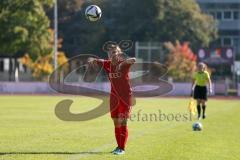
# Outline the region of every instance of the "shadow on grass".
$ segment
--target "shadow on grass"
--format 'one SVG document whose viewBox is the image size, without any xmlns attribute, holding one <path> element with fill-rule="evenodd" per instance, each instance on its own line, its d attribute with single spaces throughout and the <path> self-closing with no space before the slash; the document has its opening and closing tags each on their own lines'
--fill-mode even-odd
<svg viewBox="0 0 240 160">
<path fill-rule="evenodd" d="M 46 154 L 50 154 L 65 155 L 75 155 L 79 154 L 86 155 L 95 155 L 93 154 L 97 155 L 108 154 L 111 152 L 0 152 L 0 155 L 17 155 L 22 154 L 31 155 Z"/>
</svg>

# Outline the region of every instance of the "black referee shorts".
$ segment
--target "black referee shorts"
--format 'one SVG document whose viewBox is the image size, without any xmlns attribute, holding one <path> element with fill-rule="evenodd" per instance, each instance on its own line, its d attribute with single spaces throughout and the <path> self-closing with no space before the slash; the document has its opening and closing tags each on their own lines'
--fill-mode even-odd
<svg viewBox="0 0 240 160">
<path fill-rule="evenodd" d="M 207 100 L 208 96 L 207 98 L 207 87 L 205 86 L 200 86 L 196 85 L 194 89 L 194 99 L 195 99 Z"/>
</svg>

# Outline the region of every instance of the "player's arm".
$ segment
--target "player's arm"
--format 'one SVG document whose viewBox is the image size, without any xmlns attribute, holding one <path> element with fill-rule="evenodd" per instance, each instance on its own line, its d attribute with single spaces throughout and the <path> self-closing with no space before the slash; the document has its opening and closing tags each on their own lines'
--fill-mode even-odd
<svg viewBox="0 0 240 160">
<path fill-rule="evenodd" d="M 99 59 L 90 57 L 89 59 L 88 57 L 88 62 L 91 67 L 95 67 L 95 65 L 99 64 L 103 64 L 104 62 L 104 60 L 103 59 Z"/>
<path fill-rule="evenodd" d="M 212 93 L 213 92 L 212 89 L 212 82 L 210 77 L 209 74 L 207 78 L 209 87 L 209 92 Z"/>
<path fill-rule="evenodd" d="M 193 94 L 195 86 L 196 86 L 196 82 L 195 73 L 192 78 L 191 92 L 191 94 Z"/>
<path fill-rule="evenodd" d="M 136 62 L 136 58 L 128 58 L 127 60 L 122 63 L 124 63 L 132 65 L 133 64 Z"/>
<path fill-rule="evenodd" d="M 194 79 L 192 79 L 191 91 L 193 94 L 194 90 L 194 89 L 196 85 L 196 80 Z"/>
<path fill-rule="evenodd" d="M 129 58 L 127 59 L 121 63 L 120 62 L 119 69 L 120 69 L 124 66 L 129 65 L 130 66 L 136 62 L 136 58 Z"/>
</svg>

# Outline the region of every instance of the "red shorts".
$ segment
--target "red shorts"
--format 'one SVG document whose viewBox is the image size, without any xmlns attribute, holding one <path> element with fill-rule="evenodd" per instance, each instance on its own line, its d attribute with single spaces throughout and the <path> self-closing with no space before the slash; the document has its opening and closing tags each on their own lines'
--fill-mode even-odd
<svg viewBox="0 0 240 160">
<path fill-rule="evenodd" d="M 130 117 L 131 109 L 132 108 L 131 105 L 130 101 L 131 97 L 130 96 L 128 102 L 125 102 L 121 100 L 113 99 L 115 100 L 111 99 L 110 102 L 110 109 L 111 117 L 114 118 L 128 118 Z"/>
</svg>

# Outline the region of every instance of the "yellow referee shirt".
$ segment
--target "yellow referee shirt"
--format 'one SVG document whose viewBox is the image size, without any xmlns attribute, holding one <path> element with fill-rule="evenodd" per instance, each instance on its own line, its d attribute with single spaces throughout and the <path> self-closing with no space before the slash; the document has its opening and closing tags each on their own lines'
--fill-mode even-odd
<svg viewBox="0 0 240 160">
<path fill-rule="evenodd" d="M 196 80 L 196 85 L 201 86 L 206 86 L 208 83 L 209 78 L 210 80 L 210 76 L 208 72 L 206 71 L 202 72 L 195 72 L 193 76 L 193 79 Z"/>
</svg>

